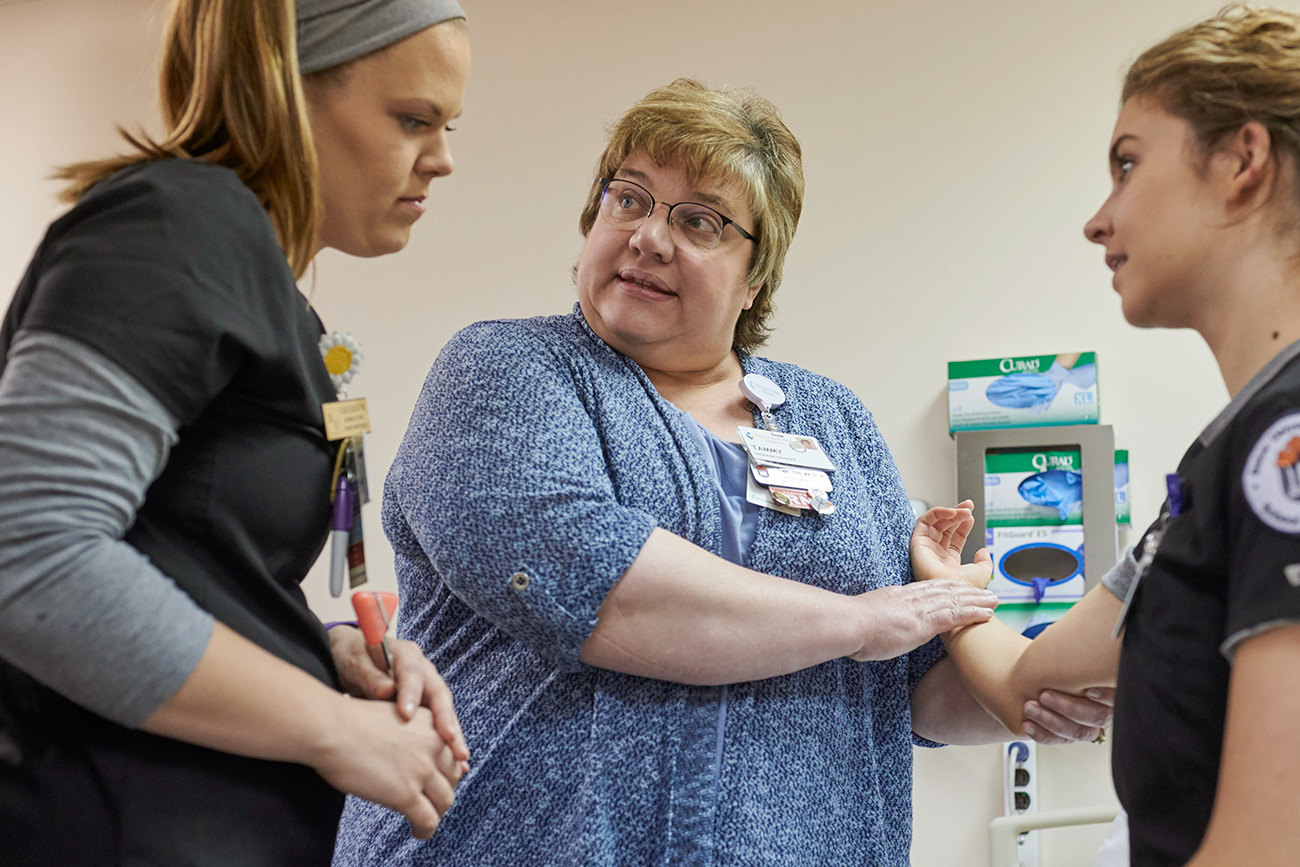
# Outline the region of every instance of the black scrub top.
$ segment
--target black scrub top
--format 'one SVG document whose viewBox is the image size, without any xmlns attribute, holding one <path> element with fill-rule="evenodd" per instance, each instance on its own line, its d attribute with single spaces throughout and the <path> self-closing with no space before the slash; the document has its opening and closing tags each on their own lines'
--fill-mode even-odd
<svg viewBox="0 0 1300 867">
<path fill-rule="evenodd" d="M 333 448 L 324 435 L 321 404 L 335 397 L 317 345 L 323 328 L 299 292 L 267 215 L 254 194 L 230 170 L 178 158 L 126 169 L 99 184 L 47 231 L 0 327 L 0 360 L 20 327 L 53 331 L 83 342 L 129 372 L 180 421 L 179 439 L 125 538 L 202 607 L 246 638 L 337 689 L 338 679 L 323 627 L 309 609 L 299 584 L 323 547 L 328 529 Z M 83 709 L 0 661 L 0 720 L 14 730 L 25 758 L 19 767 L 0 765 L 0 862 L 4 864 L 122 864 L 303 865 L 328 863 L 343 797 L 305 766 L 245 759 L 124 728 Z"/>
<path fill-rule="evenodd" d="M 1182 867 L 1198 849 L 1207 827 L 1217 786 L 1233 651 L 1238 643 L 1272 624 L 1300 621 L 1300 397 L 1300 345 L 1289 346 L 1255 376 L 1189 449 L 1177 469 L 1182 507 L 1172 509 L 1169 501 L 1137 547 L 1136 556 L 1153 555 L 1147 570 L 1140 571 L 1125 625 L 1117 686 L 1112 761 L 1117 794 L 1129 815 L 1131 863 L 1145 867 Z"/>
</svg>

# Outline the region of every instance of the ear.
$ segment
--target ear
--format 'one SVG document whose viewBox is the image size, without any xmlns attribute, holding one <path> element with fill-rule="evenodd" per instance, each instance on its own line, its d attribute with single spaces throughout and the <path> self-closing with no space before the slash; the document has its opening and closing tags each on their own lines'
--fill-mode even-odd
<svg viewBox="0 0 1300 867">
<path fill-rule="evenodd" d="M 761 285 L 748 287 L 745 302 L 742 309 L 747 310 L 751 309 L 757 295 L 762 289 L 764 284 L 759 284 Z"/>
<path fill-rule="evenodd" d="M 1226 168 L 1229 173 L 1229 201 L 1236 204 L 1251 204 L 1259 201 L 1261 195 L 1267 197 L 1276 173 L 1276 161 L 1272 159 L 1272 144 L 1270 134 L 1266 126 L 1256 121 L 1251 121 L 1239 128 L 1225 148 L 1220 151 L 1227 160 Z"/>
</svg>

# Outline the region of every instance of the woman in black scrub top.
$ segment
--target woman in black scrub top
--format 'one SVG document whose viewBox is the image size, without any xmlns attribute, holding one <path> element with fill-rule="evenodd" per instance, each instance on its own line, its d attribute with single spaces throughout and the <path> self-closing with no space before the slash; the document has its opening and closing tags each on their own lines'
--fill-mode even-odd
<svg viewBox="0 0 1300 867">
<path fill-rule="evenodd" d="M 462 11 L 452 0 L 298 0 L 178 0 L 171 14 L 160 68 L 165 136 L 131 141 L 130 155 L 63 169 L 73 209 L 49 228 L 0 328 L 0 835 L 0 864 L 13 865 L 313 865 L 329 863 L 345 791 L 403 812 L 418 837 L 431 835 L 469 758 L 446 686 L 415 645 L 396 643 L 392 677 L 371 662 L 358 631 L 345 626 L 326 634 L 298 586 L 326 539 L 335 445 L 324 436 L 321 405 L 336 398 L 317 344 L 324 330 L 294 282 L 322 247 L 373 257 L 402 249 L 431 182 L 452 170 L 446 124 L 459 114 L 470 58 Z"/>
<path fill-rule="evenodd" d="M 1131 864 L 1147 867 L 1300 864 L 1300 559 L 1300 15 L 1279 10 L 1235 8 L 1176 34 L 1142 54 L 1129 71 L 1110 148 L 1112 193 L 1085 228 L 1087 239 L 1103 246 L 1126 320 L 1140 327 L 1185 327 L 1202 334 L 1218 363 L 1232 400 L 1189 448 L 1168 479 L 1169 499 L 1128 558 L 1059 621 L 1030 643 L 995 622 L 966 628 L 946 641 L 973 692 L 1015 731 L 1027 723 L 1019 706 L 1045 685 L 1080 691 L 1117 681 L 1113 770 L 1118 795 L 1129 816 Z M 988 579 L 988 554 L 960 567 L 959 549 L 971 524 L 968 504 L 924 516 L 912 541 L 918 577 L 964 576 L 978 584 Z M 1122 613 L 1122 638 L 1110 638 Z"/>
</svg>

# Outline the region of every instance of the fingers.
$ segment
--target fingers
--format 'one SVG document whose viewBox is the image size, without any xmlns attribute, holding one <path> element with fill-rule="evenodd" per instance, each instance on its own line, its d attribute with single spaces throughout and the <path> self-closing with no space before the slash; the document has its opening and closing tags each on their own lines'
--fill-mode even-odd
<svg viewBox="0 0 1300 867">
<path fill-rule="evenodd" d="M 462 770 L 462 762 L 458 760 L 450 746 L 444 743 L 438 751 L 435 757 L 435 763 L 440 775 L 447 779 L 454 790 L 463 775 Z"/>
<path fill-rule="evenodd" d="M 433 665 L 430 663 L 430 677 L 427 688 L 427 694 L 429 698 L 429 705 L 434 714 L 436 728 L 443 739 L 450 747 L 456 759 L 462 763 L 470 759 L 470 752 L 455 710 L 452 693 Z"/>
<path fill-rule="evenodd" d="M 411 827 L 412 835 L 418 839 L 428 839 L 435 831 L 442 813 L 438 812 L 429 798 L 422 795 L 409 807 L 402 811 Z"/>
<path fill-rule="evenodd" d="M 988 591 L 974 587 L 966 583 L 941 580 L 928 582 L 923 585 L 931 591 L 925 595 L 933 597 L 923 602 L 929 605 L 924 613 L 933 634 L 943 633 L 959 627 L 987 621 L 991 618 L 998 598 Z"/>
<path fill-rule="evenodd" d="M 471 756 L 454 707 L 452 693 L 433 665 L 414 642 L 403 640 L 392 642 L 392 651 L 398 682 L 397 700 L 399 713 L 409 720 L 420 706 L 426 707 L 433 713 L 433 724 L 442 740 L 449 745 L 458 762 L 467 762 Z"/>
<path fill-rule="evenodd" d="M 396 685 L 392 677 L 383 669 L 382 662 L 377 662 L 369 652 L 358 629 L 347 626 L 338 626 L 330 631 L 331 650 L 345 691 L 358 698 L 375 699 L 385 699 L 392 696 Z"/>
<path fill-rule="evenodd" d="M 450 750 L 443 749 L 447 756 L 447 763 L 453 775 L 449 776 L 441 772 L 442 762 L 439 762 L 440 772 L 430 775 L 424 790 L 425 795 L 440 817 L 450 809 L 455 799 L 455 784 L 460 778 L 457 762 L 451 758 Z"/>
<path fill-rule="evenodd" d="M 929 582 L 927 586 L 946 596 L 946 602 L 954 607 L 976 606 L 990 610 L 997 607 L 998 597 L 993 593 L 985 589 L 972 586 L 968 583 L 959 581 L 943 580 L 944 581 Z"/>
<path fill-rule="evenodd" d="M 398 640 L 390 643 L 390 651 L 394 671 L 397 681 L 397 692 L 395 698 L 400 715 L 405 719 L 411 719 L 422 703 L 426 688 L 427 670 L 433 667 L 416 644 L 410 641 Z"/>
<path fill-rule="evenodd" d="M 1074 739 L 1058 736 L 1045 729 L 1027 721 L 1024 726 L 1025 735 L 1039 744 L 1051 746 L 1060 745 L 1074 742 Z"/>
<path fill-rule="evenodd" d="M 968 606 L 958 609 L 953 609 L 950 619 L 952 626 L 942 631 L 949 631 L 963 626 L 967 626 L 988 621 L 993 617 L 993 609 L 985 607 Z"/>
<path fill-rule="evenodd" d="M 436 828 L 441 818 L 451 808 L 455 798 L 455 787 L 461 777 L 459 764 L 448 745 L 428 732 L 434 724 L 428 708 L 418 707 L 412 721 L 406 724 L 422 728 L 428 733 L 424 736 L 431 739 L 431 751 L 422 755 L 418 765 L 424 769 L 417 772 L 420 792 L 411 806 L 403 811 L 412 825 L 412 834 L 418 838 L 423 839 L 431 835 Z M 424 759 L 429 760 L 430 764 L 425 764 Z"/>
<path fill-rule="evenodd" d="M 942 581 L 928 583 L 943 594 L 935 600 L 936 607 L 930 610 L 935 619 L 936 634 L 960 627 L 988 621 L 993 615 L 993 609 L 999 604 L 996 595 L 988 591 L 963 582 Z"/>
<path fill-rule="evenodd" d="M 1113 708 L 1115 703 L 1115 689 L 1112 687 L 1095 687 L 1084 691 L 1085 696 L 1094 701 Z"/>
<path fill-rule="evenodd" d="M 1096 701 L 1088 697 L 1072 695 L 1051 690 L 1046 690 L 1040 696 L 1039 703 L 1062 717 L 1084 726 L 1095 728 L 1108 727 L 1113 721 L 1113 689 L 1110 704 Z"/>
<path fill-rule="evenodd" d="M 934 507 L 921 516 L 914 528 L 913 539 L 929 539 L 944 549 L 961 548 L 974 525 L 974 520 L 972 512 L 973 504 L 970 500 L 965 500 L 956 507 Z"/>
<path fill-rule="evenodd" d="M 1029 701 L 1025 706 L 1025 713 L 1027 720 L 1025 727 L 1026 734 L 1037 742 L 1051 745 L 1094 740 L 1103 728 L 1102 724 L 1091 725 L 1074 720 L 1045 706 L 1040 702 Z"/>
</svg>

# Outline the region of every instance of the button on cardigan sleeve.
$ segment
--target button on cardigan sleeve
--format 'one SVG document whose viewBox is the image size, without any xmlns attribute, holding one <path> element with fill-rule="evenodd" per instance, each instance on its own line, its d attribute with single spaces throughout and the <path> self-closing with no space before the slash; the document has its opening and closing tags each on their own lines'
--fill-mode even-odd
<svg viewBox="0 0 1300 867">
<path fill-rule="evenodd" d="M 464 604 L 540 655 L 569 672 L 580 668 L 579 649 L 594 628 L 598 607 L 640 551 L 657 522 L 648 512 L 619 505 L 608 470 L 604 438 L 587 406 L 598 397 L 576 358 L 586 351 L 530 332 L 526 323 L 487 322 L 463 330 L 443 349 L 429 374 L 385 486 L 384 523 L 399 557 L 427 558 L 434 572 Z"/>
</svg>

